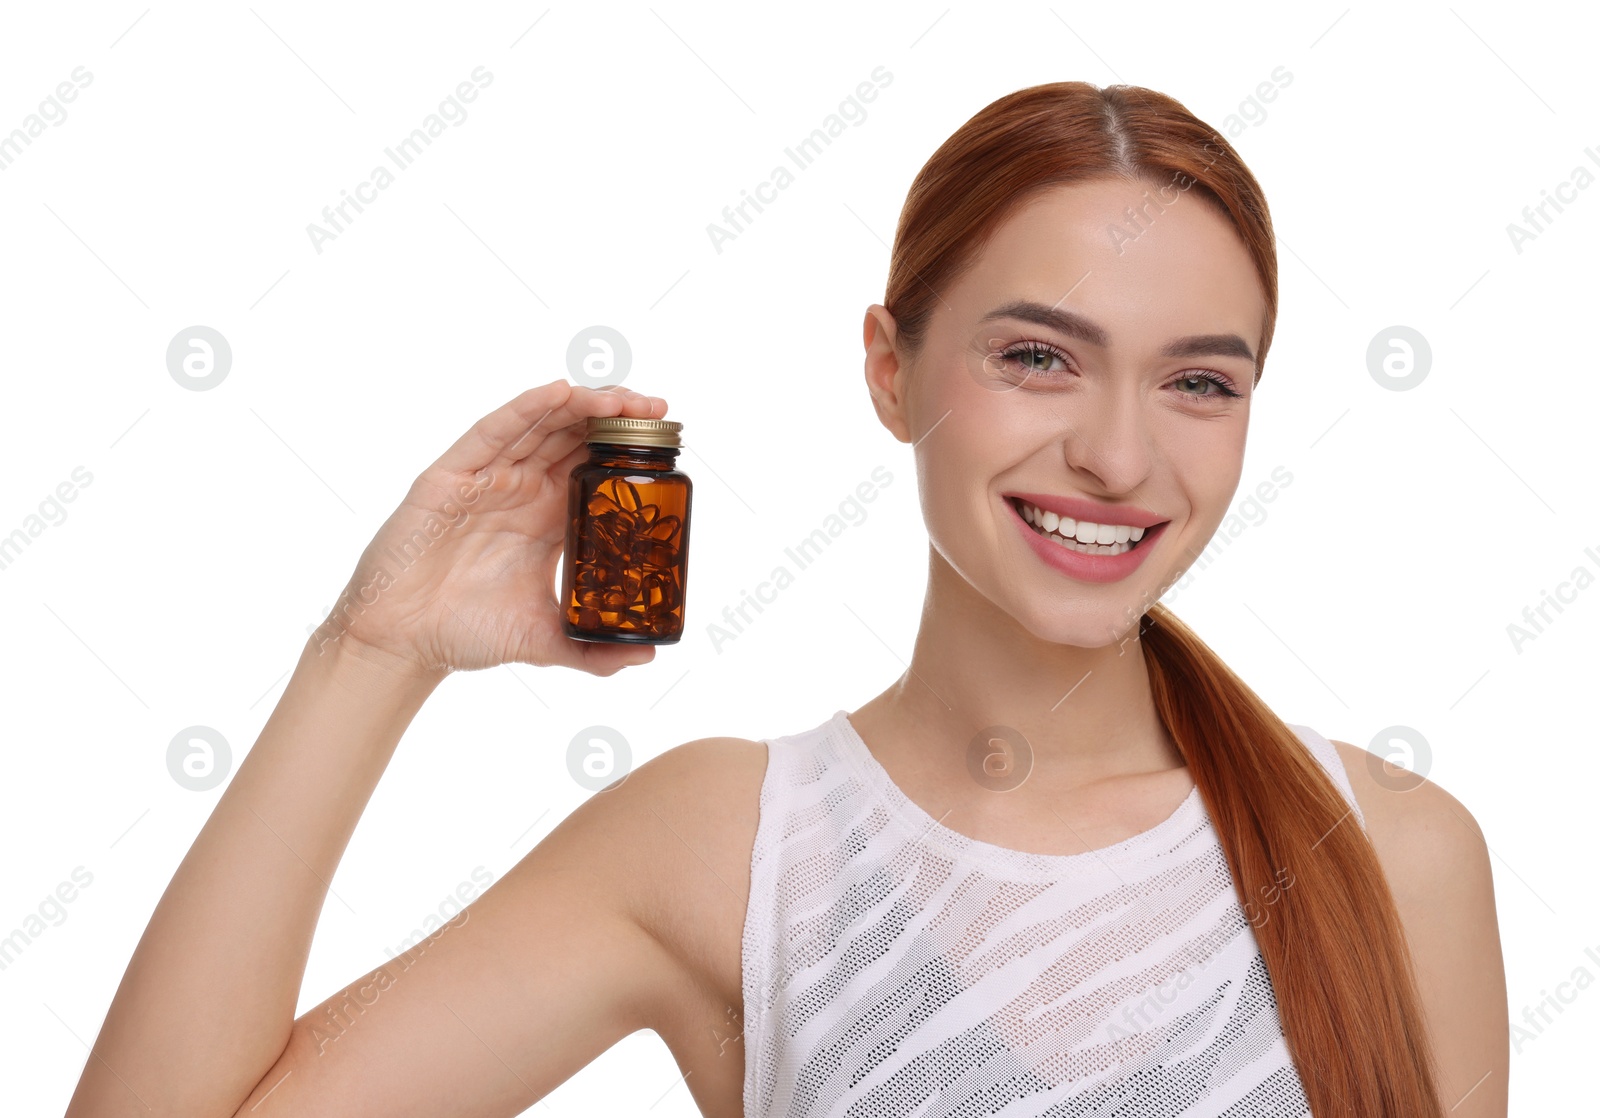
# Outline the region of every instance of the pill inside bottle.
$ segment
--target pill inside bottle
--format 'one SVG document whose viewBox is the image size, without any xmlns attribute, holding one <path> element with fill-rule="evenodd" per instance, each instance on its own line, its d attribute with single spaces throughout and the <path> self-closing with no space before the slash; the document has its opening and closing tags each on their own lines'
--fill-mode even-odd
<svg viewBox="0 0 1600 1118">
<path fill-rule="evenodd" d="M 568 483 L 568 516 L 560 603 L 566 635 L 586 641 L 659 644 L 676 643 L 683 634 L 692 480 L 675 467 L 681 448 L 681 422 L 616 416 L 587 418 L 585 437 L 590 456 L 571 471 Z"/>
</svg>

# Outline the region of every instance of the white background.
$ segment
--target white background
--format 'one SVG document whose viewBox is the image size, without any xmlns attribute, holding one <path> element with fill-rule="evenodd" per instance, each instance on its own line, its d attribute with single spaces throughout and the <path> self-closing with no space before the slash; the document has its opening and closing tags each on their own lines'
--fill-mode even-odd
<svg viewBox="0 0 1600 1118">
<path fill-rule="evenodd" d="M 1293 79 L 1233 141 L 1266 189 L 1280 239 L 1281 314 L 1254 413 L 1240 499 L 1281 465 L 1294 479 L 1256 523 L 1170 602 L 1285 719 L 1361 745 L 1393 723 L 1417 728 L 1431 747 L 1418 766 L 1472 810 L 1491 844 L 1513 1022 L 1530 1031 L 1511 1062 L 1513 1114 L 1559 1106 L 1600 1037 L 1600 993 L 1567 985 L 1549 1025 L 1521 1017 L 1581 969 L 1600 975 L 1600 903 L 1593 892 L 1593 687 L 1599 590 L 1587 588 L 1519 652 L 1507 627 L 1581 567 L 1600 572 L 1600 522 L 1593 493 L 1593 268 L 1600 188 L 1590 187 L 1518 254 L 1506 228 L 1600 150 L 1589 17 L 1500 6 L 897 5 L 344 7 L 265 0 L 257 5 L 8 5 L 0 19 L 0 134 L 18 126 L 79 65 L 94 80 L 0 175 L 1 536 L 18 528 L 81 465 L 94 480 L 0 575 L 6 757 L 0 806 L 0 937 L 82 866 L 93 882 L 0 973 L 0 1058 L 8 1113 L 59 1113 L 152 908 L 223 789 L 187 791 L 167 774 L 167 744 L 186 726 L 214 727 L 239 759 L 256 738 L 304 641 L 415 474 L 480 416 L 526 388 L 565 375 L 568 343 L 595 323 L 621 330 L 634 350 L 629 386 L 668 397 L 697 489 L 686 639 L 608 680 L 521 665 L 450 678 L 414 721 L 340 864 L 309 961 L 301 1012 L 375 965 L 479 865 L 498 878 L 589 794 L 567 775 L 567 742 L 591 723 L 617 727 L 640 762 L 699 736 L 795 733 L 872 697 L 902 672 L 918 619 L 926 550 L 910 452 L 876 423 L 862 381 L 861 314 L 882 296 L 895 221 L 912 176 L 942 140 L 995 97 L 1046 80 L 1128 81 L 1170 93 L 1217 129 L 1278 66 Z M 695 1114 L 670 1054 L 652 1033 L 636 1033 L 549 1096 L 540 1113 Z M 870 511 L 719 653 L 705 630 L 881 464 L 894 476 Z M 494 79 L 453 126 L 319 254 L 305 231 L 479 65 Z M 705 231 L 881 65 L 894 77 L 855 124 L 719 254 Z M 221 331 L 234 354 L 228 378 L 211 391 L 187 391 L 166 370 L 168 342 L 196 323 Z M 1433 348 L 1431 374 L 1409 392 L 1384 389 L 1367 370 L 1368 342 L 1396 323 L 1421 331 Z"/>
</svg>

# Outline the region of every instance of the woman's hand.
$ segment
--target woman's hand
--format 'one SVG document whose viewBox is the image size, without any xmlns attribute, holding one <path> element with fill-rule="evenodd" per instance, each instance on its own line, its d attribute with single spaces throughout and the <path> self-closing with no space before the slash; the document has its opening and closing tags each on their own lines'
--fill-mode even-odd
<svg viewBox="0 0 1600 1118">
<path fill-rule="evenodd" d="M 565 666 L 604 676 L 654 658 L 653 646 L 578 641 L 564 635 L 555 585 L 556 568 L 565 542 L 568 473 L 588 456 L 584 435 L 586 416 L 663 417 L 666 401 L 615 387 L 595 390 L 558 380 L 527 391 L 480 420 L 415 480 L 408 494 L 366 548 L 346 589 L 312 640 L 322 652 L 348 652 L 402 673 L 431 676 L 513 662 Z"/>
</svg>

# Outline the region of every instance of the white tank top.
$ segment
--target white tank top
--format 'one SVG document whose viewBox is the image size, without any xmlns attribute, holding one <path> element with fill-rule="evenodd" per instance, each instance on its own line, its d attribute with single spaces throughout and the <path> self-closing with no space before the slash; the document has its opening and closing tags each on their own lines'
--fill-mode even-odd
<svg viewBox="0 0 1600 1118">
<path fill-rule="evenodd" d="M 812 731 L 765 740 L 768 749 L 742 942 L 745 1118 L 1033 1116 L 1292 1118 L 1310 1113 L 1280 1026 L 1276 1000 L 1252 928 L 1272 916 L 1271 897 L 1253 902 L 1248 920 L 1198 788 L 1162 824 L 1113 846 L 1073 855 L 1037 855 L 974 840 L 941 825 L 899 791 L 841 710 Z M 1306 726 L 1294 730 L 1362 818 L 1334 745 Z"/>
</svg>

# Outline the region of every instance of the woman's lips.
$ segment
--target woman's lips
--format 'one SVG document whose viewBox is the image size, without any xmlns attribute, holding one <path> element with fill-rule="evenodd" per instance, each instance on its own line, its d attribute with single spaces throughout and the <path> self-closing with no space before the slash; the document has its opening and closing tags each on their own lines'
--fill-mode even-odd
<svg viewBox="0 0 1600 1118">
<path fill-rule="evenodd" d="M 1115 582 L 1127 577 L 1139 568 L 1171 521 L 1164 521 L 1147 529 L 1139 543 L 1118 554 L 1087 554 L 1051 539 L 1024 520 L 1015 502 L 1007 498 L 1006 503 L 1016 524 L 1035 553 L 1048 565 L 1058 571 L 1080 581 L 1100 583 Z"/>
</svg>

